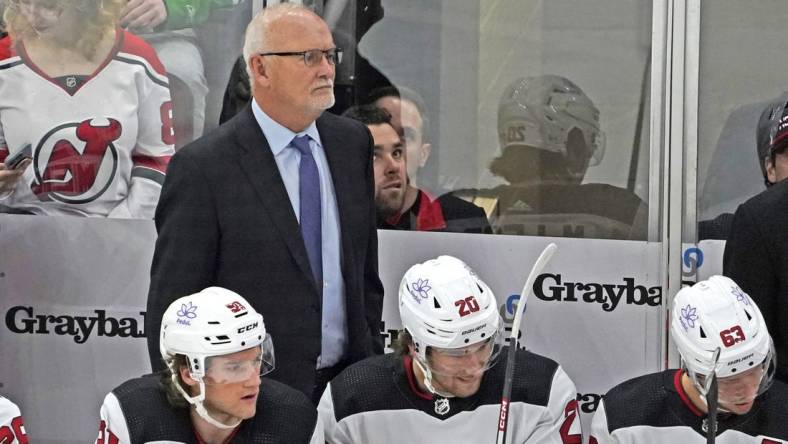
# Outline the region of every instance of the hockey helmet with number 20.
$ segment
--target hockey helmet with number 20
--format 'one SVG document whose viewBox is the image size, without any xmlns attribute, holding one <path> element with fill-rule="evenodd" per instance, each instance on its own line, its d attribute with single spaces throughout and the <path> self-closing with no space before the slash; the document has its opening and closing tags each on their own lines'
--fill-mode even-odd
<svg viewBox="0 0 788 444">
<path fill-rule="evenodd" d="M 413 266 L 405 274 L 399 287 L 399 309 L 403 327 L 412 337 L 417 362 L 426 373 L 428 383 L 434 369 L 430 369 L 427 352 L 430 347 L 449 352 L 467 350 L 474 344 L 490 343 L 490 356 L 481 370 L 485 370 L 494 364 L 502 341 L 501 329 L 502 325 L 495 296 L 492 291 L 476 274 L 472 269 L 459 259 L 449 256 L 442 256 Z"/>
<path fill-rule="evenodd" d="M 774 348 L 761 312 L 749 296 L 730 279 L 722 276 L 713 276 L 707 280 L 682 289 L 675 297 L 672 311 L 671 330 L 673 339 L 682 358 L 682 363 L 697 388 L 705 395 L 702 382 L 714 369 L 718 378 L 734 377 L 760 365 L 765 371 L 757 394 L 763 393 L 770 385 L 774 375 Z M 713 356 L 717 347 L 721 350 L 717 364 L 714 368 Z"/>
</svg>

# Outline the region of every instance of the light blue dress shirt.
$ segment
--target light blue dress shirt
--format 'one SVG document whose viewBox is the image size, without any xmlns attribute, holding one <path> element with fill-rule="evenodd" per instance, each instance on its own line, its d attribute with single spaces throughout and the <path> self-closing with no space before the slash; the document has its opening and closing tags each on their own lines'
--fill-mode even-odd
<svg viewBox="0 0 788 444">
<path fill-rule="evenodd" d="M 317 369 L 333 366 L 341 360 L 347 347 L 347 325 L 345 299 L 345 290 L 341 267 L 341 235 L 339 227 L 340 223 L 335 192 L 329 167 L 316 125 L 313 121 L 303 132 L 295 133 L 275 121 L 260 108 L 256 101 L 252 100 L 253 113 L 269 145 L 282 178 L 296 217 L 300 216 L 299 179 L 299 164 L 301 156 L 300 152 L 290 144 L 294 137 L 305 135 L 310 136 L 310 147 L 317 166 L 320 178 L 321 198 L 322 250 L 323 278 L 321 354 L 317 362 Z"/>
</svg>

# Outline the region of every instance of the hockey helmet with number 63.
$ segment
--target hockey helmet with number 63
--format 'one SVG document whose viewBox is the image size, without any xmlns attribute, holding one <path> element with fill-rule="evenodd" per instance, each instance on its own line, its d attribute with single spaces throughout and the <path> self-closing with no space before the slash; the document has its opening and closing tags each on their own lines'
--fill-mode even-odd
<svg viewBox="0 0 788 444">
<path fill-rule="evenodd" d="M 697 387 L 704 393 L 702 381 L 714 370 L 718 378 L 733 377 L 758 366 L 763 366 L 764 374 L 758 394 L 763 393 L 770 386 L 774 373 L 774 348 L 761 312 L 749 296 L 731 279 L 721 276 L 713 276 L 707 280 L 699 282 L 692 286 L 681 289 L 675 297 L 671 319 L 671 333 L 682 359 L 682 364 Z M 713 357 L 717 347 L 721 351 L 715 367 Z"/>
</svg>

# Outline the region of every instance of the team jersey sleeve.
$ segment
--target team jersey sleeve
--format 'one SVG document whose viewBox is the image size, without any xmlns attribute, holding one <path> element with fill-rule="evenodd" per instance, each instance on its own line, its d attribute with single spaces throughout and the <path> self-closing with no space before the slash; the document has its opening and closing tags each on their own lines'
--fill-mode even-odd
<svg viewBox="0 0 788 444">
<path fill-rule="evenodd" d="M 524 443 L 531 444 L 582 444 L 581 426 L 578 411 L 578 405 L 576 400 L 577 392 L 575 385 L 562 368 L 558 367 L 553 377 L 548 404 L 534 431 Z"/>
<path fill-rule="evenodd" d="M 169 160 L 174 153 L 174 132 L 172 120 L 172 105 L 168 81 L 163 67 L 152 49 L 145 43 L 134 36 L 136 49 L 146 62 L 145 69 L 137 74 L 137 88 L 139 97 L 137 141 L 132 152 L 132 163 L 131 178 L 128 196 L 120 204 L 109 213 L 108 217 L 152 219 L 157 205 Z"/>
<path fill-rule="evenodd" d="M 0 397 L 0 444 L 27 444 L 28 442 L 24 422 L 19 409 L 14 403 L 4 397 Z"/>
<path fill-rule="evenodd" d="M 5 139 L 2 125 L 2 121 L 0 119 L 0 163 L 4 163 L 6 158 L 8 157 L 9 153 Z M 9 190 L 5 192 L 0 192 L 0 201 L 4 200 L 12 194 Z"/>
<path fill-rule="evenodd" d="M 333 402 L 333 398 L 331 392 L 331 385 L 329 382 L 318 404 L 318 411 L 319 421 L 324 429 L 325 443 L 330 444 L 351 444 L 355 442 L 351 437 L 345 425 L 337 422 Z"/>
<path fill-rule="evenodd" d="M 310 440 L 310 444 L 325 444 L 326 442 L 324 434 L 324 427 L 320 416 L 318 416 L 312 436 Z"/>
<path fill-rule="evenodd" d="M 617 442 L 609 432 L 608 423 L 606 415 L 606 411 L 604 403 L 604 399 L 602 399 L 599 404 L 592 419 L 591 430 L 589 444 L 612 444 Z"/>
<path fill-rule="evenodd" d="M 100 422 L 98 435 L 95 444 L 130 444 L 131 442 L 126 419 L 120 404 L 117 398 L 113 393 L 109 393 L 105 398 L 100 411 Z"/>
</svg>

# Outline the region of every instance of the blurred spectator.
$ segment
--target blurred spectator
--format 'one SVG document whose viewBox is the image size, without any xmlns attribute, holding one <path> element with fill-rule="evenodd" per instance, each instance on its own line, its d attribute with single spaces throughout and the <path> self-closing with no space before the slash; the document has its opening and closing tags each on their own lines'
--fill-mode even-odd
<svg viewBox="0 0 788 444">
<path fill-rule="evenodd" d="M 163 67 L 150 46 L 134 35 L 116 27 L 125 0 L 9 0 L 4 15 L 10 35 L 0 41 L 0 54 L 7 54 L 0 62 L 0 96 L 4 99 L 0 112 L 0 162 L 27 150 L 31 159 L 23 162 L 13 172 L 0 163 L 0 202 L 10 211 L 43 214 L 151 218 L 157 204 L 166 168 L 173 151 L 172 113 L 167 78 Z"/>
<path fill-rule="evenodd" d="M 759 148 L 759 154 L 763 156 L 764 176 L 768 184 L 774 184 L 761 193 L 740 205 L 734 214 L 729 238 L 726 244 L 723 260 L 723 273 L 738 282 L 743 290 L 749 294 L 762 311 L 767 325 L 772 332 L 776 351 L 784 356 L 788 355 L 788 298 L 788 233 L 785 228 L 788 223 L 788 181 L 784 181 L 788 164 L 788 155 L 784 152 L 788 144 L 788 111 L 783 100 L 774 107 L 767 108 L 759 125 L 759 147 L 761 142 L 766 149 Z M 777 366 L 777 378 L 788 383 L 788 360 L 781 360 Z"/>
<path fill-rule="evenodd" d="M 605 140 L 599 121 L 599 111 L 587 95 L 576 85 L 564 77 L 552 75 L 534 77 L 517 79 L 506 88 L 499 102 L 498 125 L 501 154 L 490 163 L 490 171 L 510 183 L 490 190 L 461 190 L 454 193 L 470 200 L 485 209 L 496 233 L 566 237 L 620 239 L 647 239 L 647 205 L 631 191 L 607 184 L 581 184 L 589 166 L 598 164 L 604 155 Z"/>
<path fill-rule="evenodd" d="M 426 164 L 432 147 L 424 138 L 428 124 L 425 105 L 416 93 L 405 88 L 385 87 L 373 91 L 369 98 L 372 104 L 384 110 L 391 116 L 390 123 L 404 142 L 406 153 L 407 179 L 408 183 L 405 191 L 403 205 L 398 213 L 379 221 L 378 228 L 426 231 L 439 231 L 477 233 L 491 233 L 491 228 L 483 210 L 477 206 L 449 194 L 437 197 L 418 187 L 417 177 L 421 168 Z M 356 116 L 349 116 L 364 121 Z"/>
<path fill-rule="evenodd" d="M 206 101 L 209 91 L 203 60 L 194 28 L 206 21 L 214 9 L 230 7 L 238 4 L 238 0 L 129 0 L 120 15 L 120 25 L 139 34 L 152 45 L 164 65 L 171 82 L 174 112 L 174 123 L 176 134 L 176 149 L 201 136 L 205 125 Z M 225 69 L 230 72 L 229 61 Z"/>
<path fill-rule="evenodd" d="M 343 48 L 343 60 L 336 68 L 336 75 L 334 83 L 335 103 L 328 111 L 339 115 L 349 107 L 360 103 L 373 89 L 392 85 L 387 77 L 370 64 L 357 50 L 358 43 L 370 28 L 383 17 L 383 8 L 380 0 L 315 0 L 304 0 L 303 5 L 311 9 L 325 20 L 331 31 L 337 47 Z M 239 112 L 249 103 L 251 96 L 248 77 L 243 59 L 239 59 L 233 68 L 224 95 L 220 119 L 220 123 L 227 121 Z"/>
<path fill-rule="evenodd" d="M 22 416 L 20 410 L 13 402 L 0 395 L 0 443 L 5 444 L 27 444 L 28 440 Z"/>
<path fill-rule="evenodd" d="M 755 146 L 758 164 L 762 173 L 765 186 L 768 187 L 788 177 L 788 155 L 784 152 L 788 145 L 780 140 L 774 140 L 778 132 L 784 110 L 788 101 L 788 93 L 784 93 L 770 102 L 763 108 L 758 119 L 755 134 Z M 713 219 L 698 221 L 698 240 L 711 239 L 728 239 L 734 214 L 726 212 L 719 215 Z M 733 158 L 734 162 L 738 164 L 742 160 Z"/>
<path fill-rule="evenodd" d="M 360 104 L 373 90 L 391 85 L 389 79 L 374 66 L 358 51 L 358 47 L 363 38 L 373 25 L 384 18 L 384 10 L 381 0 L 314 0 L 315 9 L 326 21 L 331 29 L 336 45 L 344 49 L 344 59 L 342 64 L 337 67 L 335 83 L 335 91 L 336 103 L 329 111 L 339 115 L 351 106 Z"/>
</svg>

